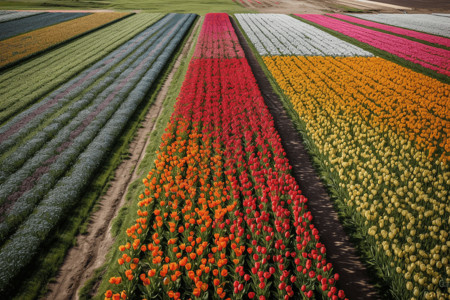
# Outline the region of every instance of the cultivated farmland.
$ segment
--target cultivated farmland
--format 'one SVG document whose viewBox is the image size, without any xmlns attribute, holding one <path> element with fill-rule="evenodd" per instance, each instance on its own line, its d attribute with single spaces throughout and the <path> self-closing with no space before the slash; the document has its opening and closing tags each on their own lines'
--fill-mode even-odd
<svg viewBox="0 0 450 300">
<path fill-rule="evenodd" d="M 349 50 L 344 57 L 324 55 L 284 56 L 275 55 L 267 56 L 267 52 L 259 51 L 263 55 L 262 60 L 284 94 L 289 105 L 296 113 L 304 137 L 310 145 L 310 150 L 318 159 L 318 164 L 337 201 L 340 211 L 348 218 L 364 241 L 365 249 L 384 279 L 392 281 L 391 296 L 400 297 L 441 297 L 445 294 L 438 287 L 439 280 L 430 278 L 445 278 L 448 264 L 448 234 L 449 146 L 449 85 L 410 70 L 378 57 L 354 57 Z M 381 33 L 375 31 L 369 34 L 367 29 L 318 15 L 298 15 L 304 18 L 345 33 L 370 43 Z M 258 35 L 248 27 L 243 27 L 257 50 L 261 43 L 279 43 L 273 32 L 278 23 L 273 22 L 271 27 L 261 28 Z M 268 20 L 274 16 L 254 15 L 237 15 L 241 24 L 255 18 Z M 324 38 L 309 39 L 298 42 L 306 46 L 323 44 Z M 422 45 L 442 54 L 441 60 L 432 60 L 435 64 L 445 68 L 443 49 Z M 400 47 L 397 43 L 395 53 L 419 54 L 410 47 Z M 386 37 L 376 45 L 389 46 Z M 390 34 L 392 40 L 400 38 Z M 359 34 L 367 32 L 364 38 Z"/>
<path fill-rule="evenodd" d="M 361 299 L 447 299 L 450 294 L 449 236 L 450 144 L 450 62 L 449 16 L 445 14 L 343 14 L 353 8 L 333 6 L 326 0 L 308 11 L 306 1 L 220 0 L 216 6 L 226 12 L 216 13 L 202 0 L 190 3 L 168 0 L 164 3 L 153 0 L 140 7 L 152 8 L 151 12 L 131 11 L 0 11 L 0 266 L 0 293 L 4 299 Z M 113 8 L 129 8 L 138 2 L 118 3 Z M 201 13 L 168 13 L 176 2 L 177 11 Z M 102 3 L 101 8 L 110 8 L 112 4 Z M 372 6 L 369 1 L 356 7 Z M 100 5 L 95 0 L 85 5 Z M 318 7 L 327 2 L 327 10 Z"/>
<path fill-rule="evenodd" d="M 2 155 L 1 204 L 2 208 L 1 229 L 1 240 L 4 245 L 0 251 L 0 259 L 3 269 L 0 279 L 0 288 L 4 290 L 12 279 L 28 264 L 43 242 L 56 226 L 70 211 L 105 156 L 142 100 L 192 23 L 194 15 L 169 14 L 54 91 L 35 105 L 25 110 L 2 127 Z"/>
<path fill-rule="evenodd" d="M 0 51 L 2 54 L 0 61 L 0 68 L 40 52 L 69 40 L 87 32 L 98 28 L 129 14 L 126 13 L 99 13 L 90 15 L 44 28 L 39 29 L 0 41 Z"/>
</svg>

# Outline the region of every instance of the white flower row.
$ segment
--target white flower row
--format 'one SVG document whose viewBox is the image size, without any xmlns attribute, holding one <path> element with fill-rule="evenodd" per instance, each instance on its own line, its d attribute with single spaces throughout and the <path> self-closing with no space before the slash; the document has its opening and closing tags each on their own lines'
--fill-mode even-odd
<svg viewBox="0 0 450 300">
<path fill-rule="evenodd" d="M 28 17 L 34 15 L 41 14 L 44 12 L 25 12 L 7 11 L 9 12 L 0 14 L 0 23 L 23 18 L 26 17 Z"/>
<path fill-rule="evenodd" d="M 331 56 L 372 56 L 374 55 L 358 47 L 339 39 L 313 26 L 286 15 L 278 14 L 236 14 L 237 19 L 260 55 L 298 55 Z"/>
<path fill-rule="evenodd" d="M 450 37 L 450 20 L 447 16 L 431 14 L 350 14 L 356 17 L 368 20 L 387 24 L 391 25 L 410 29 L 447 37 Z"/>
</svg>

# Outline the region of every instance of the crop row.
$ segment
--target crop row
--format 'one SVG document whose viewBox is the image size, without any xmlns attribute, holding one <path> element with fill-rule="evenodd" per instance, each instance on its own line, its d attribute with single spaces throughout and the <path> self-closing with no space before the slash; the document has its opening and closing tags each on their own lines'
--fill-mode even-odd
<svg viewBox="0 0 450 300">
<path fill-rule="evenodd" d="M 0 227 L 0 236 L 3 241 L 11 230 L 27 217 L 37 202 L 51 188 L 54 181 L 58 179 L 87 143 L 94 138 L 96 134 L 123 100 L 123 97 L 110 97 L 118 92 L 123 93 L 127 91 L 126 87 L 116 88 L 117 82 L 130 79 L 139 80 L 141 74 L 137 73 L 134 77 L 129 78 L 128 72 L 133 72 L 131 66 L 140 62 L 145 56 L 147 51 L 160 50 L 157 42 L 161 35 L 170 29 L 169 22 L 171 18 L 166 18 L 134 38 L 84 72 L 55 91 L 37 105 L 23 113 L 25 117 L 18 122 L 9 122 L 6 126 L 9 130 L 3 134 L 8 138 L 1 145 L 2 149 L 7 149 L 17 143 L 23 143 L 22 147 L 13 152 L 6 158 L 1 170 L 2 172 L 0 198 L 0 205 L 8 207 L 6 218 Z M 37 126 L 49 115 L 60 112 L 61 108 L 64 112 L 59 115 L 50 123 L 35 134 L 32 139 L 24 143 L 23 139 L 33 127 Z M 70 151 L 72 155 L 60 155 L 66 150 Z M 78 148 L 70 147 L 70 143 L 76 143 Z"/>
<path fill-rule="evenodd" d="M 39 14 L 43 13 L 45 12 L 34 12 L 14 11 L 0 11 L 0 23 L 23 18 Z"/>
<path fill-rule="evenodd" d="M 20 112 L 25 108 L 38 101 L 45 95 L 69 80 L 77 74 L 111 52 L 113 50 L 155 22 L 163 16 L 162 14 L 151 14 L 139 13 L 74 41 L 69 44 L 44 54 L 32 60 L 22 64 L 1 74 L 0 75 L 0 122 L 3 123 L 12 116 Z M 1 135 L 7 127 L 0 128 Z M 27 85 L 22 85 L 26 79 Z M 17 118 L 10 125 L 17 121 Z"/>
<path fill-rule="evenodd" d="M 21 34 L 35 30 L 67 21 L 88 15 L 88 13 L 42 13 L 24 18 L 13 20 L 6 22 L 0 23 L 0 40 L 2 40 Z"/>
<path fill-rule="evenodd" d="M 340 211 L 353 222 L 362 241 L 363 247 L 387 284 L 394 298 L 413 299 L 448 299 L 448 262 L 450 209 L 447 202 L 450 185 L 448 130 L 448 87 L 440 82 L 378 58 L 286 57 L 264 57 L 265 64 L 291 103 L 305 127 L 305 134 L 320 165 L 323 176 L 336 198 Z M 437 157 L 420 147 L 421 142 L 428 149 L 437 151 Z"/>
<path fill-rule="evenodd" d="M 125 299 L 271 299 L 307 298 L 321 294 L 332 299 L 345 298 L 344 292 L 336 289 L 337 274 L 332 275 L 332 265 L 326 261 L 326 248 L 320 243 L 318 231 L 311 223 L 312 216 L 306 209 L 306 200 L 290 173 L 291 169 L 270 115 L 246 59 L 242 58 L 194 58 L 191 62 L 173 114 L 163 136 L 154 167 L 143 180 L 136 222 L 127 229 L 128 237 L 119 248 L 122 253 L 116 262 L 121 266 L 119 272 L 109 279 L 111 289 L 104 291 L 106 299 L 121 297 Z M 234 34 L 227 34 L 234 41 L 213 40 L 206 35 L 222 36 L 223 29 L 232 30 L 227 14 L 206 14 L 204 24 L 204 31 L 197 47 L 234 47 L 237 57 L 242 51 Z M 225 56 L 230 56 L 230 49 L 222 49 Z"/>
<path fill-rule="evenodd" d="M 198 40 L 198 44 L 195 49 L 194 56 L 196 58 L 240 58 L 244 56 L 244 54 L 233 28 L 226 14 L 219 14 L 212 18 L 203 24 Z"/>
<path fill-rule="evenodd" d="M 0 42 L 0 53 L 3 53 L 0 57 L 0 68 L 40 52 L 48 48 L 53 47 L 66 41 L 71 39 L 129 15 L 129 13 L 115 13 L 96 13 L 76 19 L 40 29 L 4 40 Z"/>
<path fill-rule="evenodd" d="M 360 19 L 355 17 L 345 15 L 337 14 L 326 14 L 328 15 L 342 20 L 347 21 L 361 25 L 367 26 L 368 27 L 380 29 L 388 32 L 410 37 L 435 44 L 444 45 L 442 46 L 450 47 L 450 39 L 448 38 L 437 36 L 415 31 L 397 27 L 378 23 Z"/>
<path fill-rule="evenodd" d="M 433 14 L 365 14 L 357 14 L 356 17 L 376 22 L 383 23 L 391 25 L 423 32 L 427 32 L 433 34 L 448 37 L 450 38 L 450 20 L 444 16 L 441 16 Z"/>
<path fill-rule="evenodd" d="M 286 15 L 276 14 L 236 14 L 237 19 L 260 55 L 313 55 L 352 56 L 356 55 L 361 56 L 372 56 L 372 54 L 358 47 L 337 38 L 311 25 L 305 23 Z"/>
<path fill-rule="evenodd" d="M 393 54 L 404 59 L 408 60 L 445 75 L 450 75 L 450 51 L 444 49 L 438 48 L 389 34 L 365 28 L 322 15 L 295 15 L 297 16 L 325 27 L 344 34 L 357 40 Z"/>
<path fill-rule="evenodd" d="M 193 22 L 195 15 L 189 15 L 170 14 L 136 37 L 97 65 L 98 72 L 102 71 L 101 65 L 110 65 L 115 67 L 96 80 L 87 91 L 77 88 L 90 79 L 93 74 L 97 73 L 96 69 L 83 73 L 71 90 L 66 90 L 65 96 L 79 96 L 76 101 L 42 132 L 53 132 L 38 149 L 33 149 L 31 157 L 27 157 L 24 165 L 9 177 L 2 186 L 1 190 L 10 184 L 15 186 L 20 185 L 20 189 L 14 193 L 7 192 L 7 201 L 14 196 L 13 209 L 7 213 L 8 221 L 2 223 L 2 230 L 6 229 L 8 233 L 18 225 L 14 218 L 23 221 L 15 232 L 0 249 L 0 261 L 2 265 L 2 273 L 0 277 L 0 290 L 4 291 L 10 282 L 31 260 L 38 250 L 40 245 L 47 237 L 58 223 L 76 203 L 82 192 L 133 114 L 146 95 L 152 85 Z M 76 116 L 68 117 L 72 108 L 78 109 Z M 23 176 L 16 182 L 10 179 L 19 174 Z M 127 53 L 128 48 L 133 51 Z"/>
<path fill-rule="evenodd" d="M 297 76 L 299 68 L 307 64 L 316 64 L 313 75 L 322 77 L 319 84 L 313 80 L 301 84 L 312 86 L 318 85 L 327 90 L 323 95 L 329 95 L 331 90 L 338 91 L 339 98 L 334 101 L 344 101 L 334 108 L 344 114 L 354 114 L 359 115 L 367 119 L 371 127 L 387 127 L 414 143 L 415 147 L 426 151 L 430 157 L 440 158 L 444 162 L 449 161 L 450 141 L 450 130 L 448 117 L 450 113 L 448 103 L 449 92 L 447 85 L 436 80 L 405 68 L 380 58 L 349 58 L 344 60 L 331 58 L 313 58 L 309 59 L 293 57 L 265 57 L 264 60 L 276 76 L 283 74 L 290 70 L 292 76 Z M 279 66 L 280 70 L 277 71 L 275 66 Z M 339 77 L 339 82 L 333 79 Z"/>
</svg>

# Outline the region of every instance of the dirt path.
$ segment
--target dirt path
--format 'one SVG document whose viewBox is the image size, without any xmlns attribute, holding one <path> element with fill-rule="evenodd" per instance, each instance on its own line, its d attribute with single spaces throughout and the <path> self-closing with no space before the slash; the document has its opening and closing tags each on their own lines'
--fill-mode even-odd
<svg viewBox="0 0 450 300">
<path fill-rule="evenodd" d="M 300 135 L 293 125 L 277 95 L 273 90 L 261 67 L 252 52 L 243 35 L 239 30 L 233 18 L 232 20 L 233 26 L 260 88 L 266 104 L 274 119 L 275 126 L 279 134 L 288 159 L 293 168 L 293 174 L 302 192 L 308 200 L 308 208 L 314 217 L 313 222 L 315 226 L 319 231 L 321 242 L 325 244 L 327 251 L 327 258 L 333 265 L 333 270 L 340 274 L 339 285 L 345 292 L 348 299 L 363 299 L 368 300 L 380 298 L 374 286 L 370 283 L 367 270 L 360 260 L 354 248 L 344 230 L 333 207 L 332 203 L 312 164 L 311 159 L 304 146 Z"/>
<path fill-rule="evenodd" d="M 115 179 L 109 184 L 111 185 L 107 192 L 99 202 L 100 208 L 91 216 L 86 234 L 77 236 L 77 245 L 70 249 L 59 271 L 56 281 L 48 286 L 49 291 L 44 299 L 53 300 L 65 300 L 78 298 L 78 289 L 93 275 L 94 271 L 104 263 L 106 255 L 113 244 L 114 240 L 110 233 L 111 223 L 124 203 L 129 184 L 138 178 L 137 167 L 145 155 L 145 150 L 150 142 L 149 135 L 154 129 L 156 125 L 156 121 L 161 112 L 163 102 L 166 96 L 175 73 L 178 69 L 182 61 L 187 55 L 194 41 L 192 32 L 173 67 L 145 118 L 142 125 L 139 129 L 134 140 L 130 145 L 129 151 L 131 155 L 130 159 L 122 162 L 115 173 Z M 198 21 L 194 27 L 198 27 Z"/>
</svg>

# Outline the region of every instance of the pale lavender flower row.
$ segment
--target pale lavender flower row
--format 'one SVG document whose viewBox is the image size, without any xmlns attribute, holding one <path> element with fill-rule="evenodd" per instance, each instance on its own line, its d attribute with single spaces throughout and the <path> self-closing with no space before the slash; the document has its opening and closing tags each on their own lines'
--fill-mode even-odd
<svg viewBox="0 0 450 300">
<path fill-rule="evenodd" d="M 418 39 L 432 43 L 442 45 L 450 48 L 450 39 L 448 38 L 433 35 L 412 30 L 397 27 L 378 23 L 365 20 L 350 16 L 339 14 L 327 14 L 327 15 L 343 20 L 362 25 L 383 30 L 386 31 Z"/>
<path fill-rule="evenodd" d="M 368 29 L 329 17 L 321 15 L 297 14 L 297 16 L 353 38 L 361 42 L 366 43 L 381 50 L 386 51 L 411 62 L 418 64 L 442 74 L 450 76 L 450 51 L 443 49 L 434 47 L 389 34 Z"/>
</svg>

